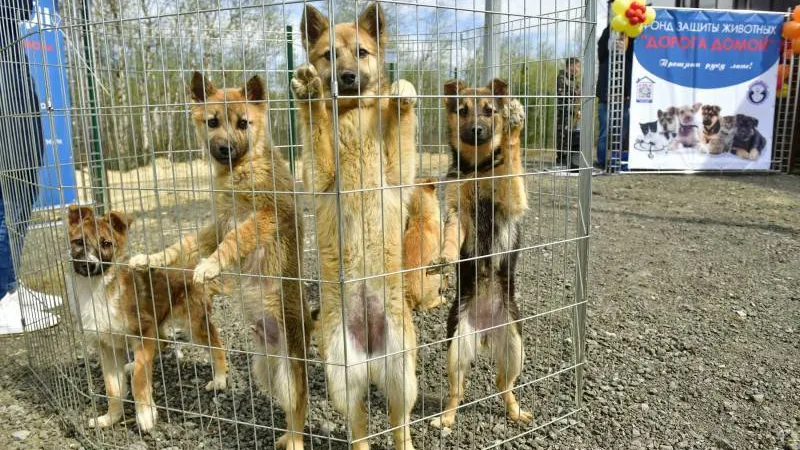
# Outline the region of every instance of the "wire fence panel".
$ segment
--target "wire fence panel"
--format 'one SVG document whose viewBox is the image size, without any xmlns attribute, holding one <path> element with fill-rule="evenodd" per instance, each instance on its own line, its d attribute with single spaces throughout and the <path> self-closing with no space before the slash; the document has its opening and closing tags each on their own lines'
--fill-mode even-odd
<svg viewBox="0 0 800 450">
<path fill-rule="evenodd" d="M 591 2 L 436 2 L 157 0 L 63 0 L 56 10 L 34 10 L 29 2 L 12 0 L 11 20 L 30 24 L 0 46 L 1 90 L 22 97 L 0 111 L 3 139 L 19 145 L 0 165 L 0 186 L 23 307 L 31 368 L 64 424 L 90 446 L 126 449 L 141 443 L 156 448 L 421 448 L 478 449 L 533 447 L 543 427 L 572 425 L 582 405 L 594 110 L 595 5 Z M 24 83 L 37 68 L 30 44 L 53 30 L 63 37 L 64 52 L 42 51 L 43 65 L 51 69 L 39 97 Z M 72 160 L 42 158 L 59 145 L 71 147 Z M 47 129 L 46 124 L 68 117 L 69 137 Z M 27 209 L 44 190 L 57 200 L 48 205 Z M 41 175 L 66 172 L 71 178 L 52 180 Z M 64 107 L 50 100 L 69 91 Z M 63 194 L 75 190 L 75 202 Z"/>
</svg>

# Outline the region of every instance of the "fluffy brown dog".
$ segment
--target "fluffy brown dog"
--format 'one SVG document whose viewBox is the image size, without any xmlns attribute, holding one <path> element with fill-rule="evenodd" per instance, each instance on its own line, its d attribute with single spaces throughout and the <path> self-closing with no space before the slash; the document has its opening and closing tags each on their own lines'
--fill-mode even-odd
<svg viewBox="0 0 800 450">
<path fill-rule="evenodd" d="M 440 259 L 442 229 L 441 228 L 441 214 L 436 186 L 436 178 L 417 179 L 417 184 L 412 191 L 408 206 L 408 219 L 404 237 L 403 249 L 404 257 L 403 265 L 404 269 L 416 268 L 430 265 L 435 260 Z M 427 310 L 437 307 L 444 302 L 444 297 L 440 294 L 441 290 L 447 288 L 447 277 L 441 274 L 428 273 L 423 269 L 415 271 L 406 272 L 404 277 L 406 298 L 412 308 Z"/>
<path fill-rule="evenodd" d="M 202 256 L 194 271 L 195 282 L 202 283 L 214 279 L 223 271 L 237 270 L 241 275 L 241 292 L 245 318 L 251 326 L 258 355 L 253 358 L 253 373 L 260 388 L 276 398 L 287 415 L 287 431 L 277 442 L 277 446 L 297 450 L 303 448 L 302 431 L 304 426 L 307 400 L 306 370 L 304 362 L 312 325 L 299 278 L 302 250 L 297 247 L 303 240 L 301 217 L 297 214 L 293 197 L 294 181 L 280 152 L 269 145 L 266 118 L 266 96 L 261 78 L 254 76 L 241 88 L 219 89 L 196 71 L 191 81 L 191 115 L 199 142 L 206 146 L 214 167 L 213 185 L 216 220 L 195 234 L 189 233 L 171 247 L 150 255 L 140 255 L 131 259 L 131 264 L 140 267 L 170 265 L 182 258 L 191 265 Z"/>
<path fill-rule="evenodd" d="M 497 365 L 497 386 L 505 403 L 509 420 L 527 423 L 533 419 L 531 413 L 521 409 L 513 392 L 515 382 L 521 371 L 524 359 L 524 350 L 518 321 L 519 315 L 515 299 L 515 268 L 522 237 L 521 220 L 528 207 L 520 149 L 520 135 L 524 119 L 524 109 L 518 101 L 509 99 L 507 82 L 495 78 L 487 87 L 467 88 L 462 81 L 451 81 L 444 85 L 452 158 L 448 179 L 464 181 L 448 184 L 446 192 L 446 219 L 442 263 L 446 264 L 460 259 L 457 275 L 458 297 L 451 305 L 446 335 L 451 339 L 448 354 L 449 400 L 441 417 L 434 419 L 432 426 L 449 428 L 454 422 L 457 409 L 464 396 L 466 374 L 480 347 L 486 350 Z"/>
<path fill-rule="evenodd" d="M 348 414 L 354 449 L 367 449 L 367 420 L 364 401 L 371 381 L 386 392 L 395 445 L 397 449 L 413 450 L 408 422 L 417 397 L 416 362 L 416 334 L 409 307 L 405 304 L 402 283 L 402 244 L 405 219 L 404 196 L 400 185 L 411 185 L 414 179 L 416 142 L 415 89 L 403 79 L 389 88 L 383 65 L 383 53 L 387 43 L 386 22 L 378 3 L 372 3 L 360 14 L 356 23 L 334 25 L 335 41 L 331 43 L 328 19 L 313 7 L 306 5 L 300 29 L 310 64 L 296 69 L 291 87 L 299 102 L 304 148 L 304 185 L 313 193 L 321 268 L 321 310 L 318 322 L 320 351 L 325 360 L 330 399 L 339 413 Z M 330 81 L 332 75 L 336 77 L 339 90 L 334 110 Z M 340 282 L 340 268 L 345 282 Z"/>
<path fill-rule="evenodd" d="M 128 346 L 134 349 L 134 360 L 132 373 L 133 396 L 136 403 L 136 419 L 141 431 L 150 432 L 156 423 L 157 413 L 152 394 L 152 373 L 154 359 L 158 350 L 158 338 L 165 336 L 165 330 L 170 322 L 182 323 L 183 327 L 191 331 L 193 342 L 208 346 L 213 358 L 213 380 L 207 384 L 206 390 L 226 389 L 228 371 L 225 353 L 216 328 L 210 319 L 211 302 L 204 294 L 204 290 L 187 280 L 193 274 L 153 269 L 148 272 L 133 272 L 125 263 L 127 234 L 131 219 L 127 214 L 114 211 L 105 216 L 96 216 L 91 208 L 72 205 L 68 211 L 68 234 L 70 241 L 70 255 L 74 276 L 66 276 L 67 290 L 71 309 L 87 338 L 96 341 L 101 363 L 108 404 L 108 413 L 90 421 L 89 427 L 108 427 L 119 421 L 123 413 L 122 401 L 127 394 L 127 377 L 125 370 Z"/>
</svg>

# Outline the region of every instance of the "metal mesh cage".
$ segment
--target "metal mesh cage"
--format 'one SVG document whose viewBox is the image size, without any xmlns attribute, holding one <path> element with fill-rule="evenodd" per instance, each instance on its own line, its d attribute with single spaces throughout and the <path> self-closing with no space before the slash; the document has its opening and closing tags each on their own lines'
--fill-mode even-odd
<svg viewBox="0 0 800 450">
<path fill-rule="evenodd" d="M 0 110 L 4 147 L 0 171 L 3 206 L 21 295 L 31 369 L 65 425 L 89 445 L 120 449 L 141 441 L 162 448 L 262 448 L 302 441 L 306 448 L 396 448 L 524 448 L 548 425 L 568 425 L 581 408 L 593 134 L 593 82 L 594 72 L 595 2 L 381 2 L 383 24 L 370 23 L 368 2 L 95 0 L 13 1 L 2 9 L 9 27 L 0 48 L 1 90 L 17 95 Z M 405 235 L 418 214 L 410 202 L 427 185 L 435 187 L 436 227 L 426 235 L 445 242 L 450 219 L 460 217 L 466 239 L 453 260 L 442 261 Z M 378 25 L 385 38 L 353 62 L 362 87 L 346 91 L 347 29 L 300 27 L 306 5 L 313 5 L 334 24 L 355 24 L 357 46 Z M 328 39 L 332 71 L 317 70 L 326 87 L 317 99 L 299 98 L 292 81 L 309 59 L 303 39 Z M 445 305 L 411 313 L 406 275 L 421 273 L 401 261 L 412 245 L 420 246 L 422 271 L 443 274 L 434 289 Z M 469 367 L 455 423 L 432 426 L 446 409 L 454 375 L 448 351 L 455 345 L 485 349 Z M 499 139 L 512 125 L 507 104 L 520 104 L 519 142 L 486 159 L 458 148 L 479 133 L 478 119 L 492 119 L 481 131 Z M 220 371 L 198 334 L 216 324 L 229 370 L 226 383 L 206 386 Z M 526 211 L 509 222 L 501 190 L 517 179 L 523 186 Z M 493 78 L 505 79 L 508 90 L 447 92 L 447 81 L 461 79 L 465 87 L 483 87 Z M 204 323 L 146 324 L 147 317 L 178 315 L 191 308 Z M 408 103 L 413 127 L 376 139 Z M 464 311 L 478 311 L 469 331 L 455 337 L 453 319 Z M 138 254 L 163 255 L 146 270 L 131 268 L 129 258 Z M 200 242 L 196 256 L 185 246 L 170 255 L 170 246 L 187 236 Z M 122 387 L 119 417 L 104 416 L 115 402 L 108 385 Z M 301 429 L 288 423 L 286 397 L 300 408 Z M 391 149 L 410 146 L 414 158 L 392 160 Z M 235 171 L 233 153 L 252 147 L 241 170 Z M 575 168 L 554 165 L 558 152 L 569 152 Z M 517 148 L 521 172 L 502 172 Z M 330 121 L 319 124 L 309 111 L 322 105 Z M 567 57 L 582 63 L 580 72 L 564 73 Z M 157 422 L 148 425 L 141 412 L 157 410 Z M 408 81 L 414 91 L 391 90 L 399 80 Z M 366 93 L 370 76 L 386 87 Z M 320 148 L 314 135 L 328 136 L 331 149 Z M 373 387 L 350 392 L 365 375 Z M 147 389 L 151 386 L 152 404 L 136 402 Z M 86 326 L 87 304 L 93 309 L 94 328 Z M 513 225 L 518 240 L 501 245 Z M 318 172 L 329 155 L 331 173 Z M 483 189 L 480 199 L 458 197 Z M 462 291 L 471 276 L 477 291 Z M 566 75 L 572 89 L 558 91 Z M 228 132 L 222 145 L 213 130 Z M 159 348 L 150 363 L 141 355 Z M 63 298 L 55 308 L 45 295 Z M 521 365 L 515 384 L 510 366 Z M 115 347 L 102 359 L 103 346 Z"/>
</svg>

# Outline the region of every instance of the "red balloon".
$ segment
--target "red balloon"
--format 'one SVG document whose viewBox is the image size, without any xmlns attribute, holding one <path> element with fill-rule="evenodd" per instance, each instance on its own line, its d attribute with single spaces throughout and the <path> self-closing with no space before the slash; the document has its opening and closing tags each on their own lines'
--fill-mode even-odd
<svg viewBox="0 0 800 450">
<path fill-rule="evenodd" d="M 637 25 L 643 22 L 641 21 L 638 16 L 633 16 L 635 17 L 630 18 L 630 21 L 631 25 Z"/>
<path fill-rule="evenodd" d="M 634 8 L 630 8 L 626 11 L 625 16 L 629 19 L 631 19 L 637 13 L 632 9 Z"/>
</svg>

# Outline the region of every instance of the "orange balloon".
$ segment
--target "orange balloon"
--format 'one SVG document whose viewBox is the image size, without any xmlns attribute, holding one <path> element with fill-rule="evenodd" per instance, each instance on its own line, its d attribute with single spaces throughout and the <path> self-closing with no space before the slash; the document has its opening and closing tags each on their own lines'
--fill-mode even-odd
<svg viewBox="0 0 800 450">
<path fill-rule="evenodd" d="M 800 38 L 794 38 L 792 42 L 792 48 L 795 54 L 800 55 Z"/>
<path fill-rule="evenodd" d="M 797 22 L 800 22 L 800 5 L 799 5 L 795 7 L 795 8 L 792 15 L 793 20 Z"/>
<path fill-rule="evenodd" d="M 789 21 L 791 22 L 785 22 L 783 26 L 782 32 L 782 36 L 786 39 L 792 40 L 796 38 L 800 38 L 800 22 Z"/>
</svg>

